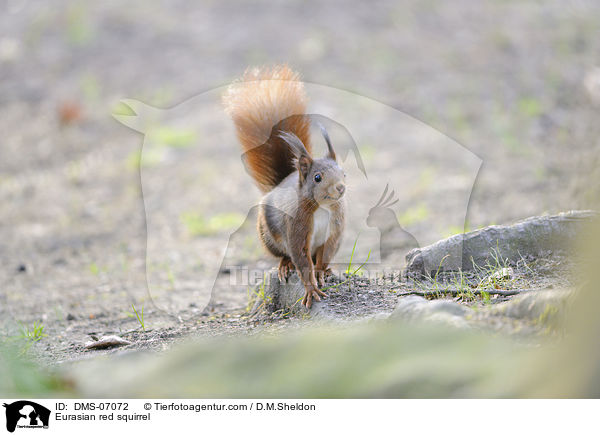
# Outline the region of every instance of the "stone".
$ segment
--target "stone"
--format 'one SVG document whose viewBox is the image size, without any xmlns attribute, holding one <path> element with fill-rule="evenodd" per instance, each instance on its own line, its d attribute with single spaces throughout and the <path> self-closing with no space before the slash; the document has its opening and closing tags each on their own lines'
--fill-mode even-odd
<svg viewBox="0 0 600 435">
<path fill-rule="evenodd" d="M 94 341 L 90 341 L 86 343 L 85 348 L 89 350 L 107 349 L 107 348 L 123 346 L 132 344 L 131 342 L 118 336 L 114 335 L 104 336 L 98 340 Z"/>
<path fill-rule="evenodd" d="M 525 292 L 513 298 L 509 301 L 497 304 L 491 307 L 490 312 L 493 315 L 499 315 L 516 319 L 538 321 L 545 323 L 553 322 L 559 319 L 563 319 L 568 307 L 568 302 L 573 294 L 573 290 L 553 289 L 554 290 L 531 291 Z"/>
<path fill-rule="evenodd" d="M 412 323 L 417 322 L 429 322 L 440 323 L 460 328 L 469 328 L 466 318 L 470 312 L 468 308 L 455 302 L 447 300 L 439 300 L 429 301 L 420 296 L 408 296 L 400 298 L 398 303 L 390 318 L 397 319 Z"/>
<path fill-rule="evenodd" d="M 584 226 L 599 215 L 594 211 L 571 211 L 551 216 L 532 217 L 511 225 L 494 225 L 478 230 L 453 236 L 426 247 L 415 249 L 407 254 L 405 276 L 415 278 L 429 275 L 433 276 L 438 271 L 473 270 L 473 264 L 483 266 L 488 262 L 495 264 L 496 256 L 502 261 L 516 262 L 526 256 L 540 257 L 555 253 L 567 254 Z"/>
</svg>

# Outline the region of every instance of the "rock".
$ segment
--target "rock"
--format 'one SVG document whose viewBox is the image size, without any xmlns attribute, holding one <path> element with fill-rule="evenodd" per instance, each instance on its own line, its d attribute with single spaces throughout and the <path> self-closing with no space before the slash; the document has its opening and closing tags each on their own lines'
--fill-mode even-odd
<svg viewBox="0 0 600 435">
<path fill-rule="evenodd" d="M 122 346 L 133 344 L 131 342 L 115 335 L 109 336 L 102 336 L 99 340 L 95 341 L 90 341 L 86 343 L 85 348 L 89 350 L 96 350 Z"/>
<path fill-rule="evenodd" d="M 538 322 L 544 325 L 552 323 L 556 324 L 564 319 L 569 300 L 573 294 L 572 290 L 547 290 L 526 292 L 515 297 L 509 301 L 492 306 L 490 309 L 490 315 L 499 315 L 516 319 Z"/>
<path fill-rule="evenodd" d="M 414 278 L 435 274 L 437 270 L 451 271 L 473 269 L 473 263 L 482 266 L 488 262 L 495 263 L 495 255 L 500 259 L 515 262 L 526 256 L 539 257 L 558 252 L 567 253 L 584 225 L 599 215 L 594 211 L 572 211 L 552 216 L 533 217 L 512 225 L 490 226 L 483 229 L 453 236 L 426 247 L 415 249 L 409 252 L 406 257 L 407 266 L 405 276 Z"/>
<path fill-rule="evenodd" d="M 486 306 L 476 306 L 472 309 L 450 300 L 440 299 L 431 301 L 419 296 L 412 295 L 400 298 L 394 311 L 390 316 L 390 320 L 400 320 L 410 324 L 428 324 L 450 326 L 457 328 L 485 331 L 502 331 L 506 335 L 533 336 L 560 328 L 565 322 L 569 299 L 573 296 L 573 290 L 543 290 L 539 291 L 528 291 L 516 296 L 508 301 Z"/>
<path fill-rule="evenodd" d="M 466 318 L 471 311 L 466 307 L 455 302 L 447 300 L 439 300 L 429 301 L 420 296 L 408 296 L 400 299 L 390 318 L 395 319 L 400 319 L 409 322 L 431 322 L 440 323 L 460 328 L 469 328 Z"/>
</svg>

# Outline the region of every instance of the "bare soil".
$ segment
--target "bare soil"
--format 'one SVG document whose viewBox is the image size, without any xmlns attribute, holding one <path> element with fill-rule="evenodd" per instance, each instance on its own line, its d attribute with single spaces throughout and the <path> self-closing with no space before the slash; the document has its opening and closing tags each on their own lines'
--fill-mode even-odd
<svg viewBox="0 0 600 435">
<path fill-rule="evenodd" d="M 247 313 L 248 292 L 220 282 L 209 306 L 198 300 L 197 291 L 210 292 L 213 284 L 203 269 L 218 249 L 222 234 L 181 235 L 173 239 L 176 269 L 156 275 L 163 288 L 159 294 L 148 295 L 146 214 L 150 203 L 157 217 L 179 222 L 160 201 L 168 194 L 158 186 L 150 196 L 143 197 L 139 168 L 135 164 L 144 136 L 118 123 L 110 114 L 121 99 L 131 97 L 162 108 L 172 107 L 193 96 L 231 82 L 251 65 L 286 61 L 302 72 L 304 80 L 362 94 L 414 117 L 478 155 L 483 161 L 467 210 L 467 228 L 511 222 L 530 216 L 588 207 L 596 192 L 585 176 L 597 169 L 598 108 L 585 80 L 600 63 L 600 5 L 593 2 L 453 2 L 433 1 L 357 3 L 351 8 L 341 3 L 238 4 L 215 2 L 199 6 L 192 2 L 153 3 L 81 3 L 62 0 L 50 4 L 26 0 L 1 6 L 10 9 L 0 15 L 0 108 L 0 297 L 0 337 L 15 338 L 35 323 L 43 325 L 45 335 L 30 348 L 37 358 L 52 363 L 141 348 L 161 351 L 183 337 L 198 335 L 276 333 L 283 328 L 300 328 L 308 317 Z M 433 240 L 463 229 L 449 226 L 442 209 L 452 213 L 459 207 L 450 200 L 458 187 L 436 177 L 436 168 L 454 164 L 443 159 L 370 172 L 373 181 L 385 186 L 390 173 L 399 173 L 397 215 L 404 227 L 413 234 L 428 233 Z M 258 195 L 241 166 L 239 155 L 219 154 L 217 146 L 210 166 L 201 157 L 175 150 L 175 173 L 196 174 L 196 178 L 176 181 L 169 188 L 202 196 L 204 210 L 220 214 L 239 198 Z M 358 281 L 351 287 L 342 287 L 330 298 L 342 316 L 361 317 L 390 312 L 396 301 L 411 284 L 385 284 Z M 266 270 L 276 263 L 261 250 L 251 225 L 241 233 L 249 238 L 247 249 L 233 253 L 235 264 Z M 522 289 L 565 285 L 566 274 L 560 267 L 544 265 L 533 275 L 523 274 Z M 382 128 L 382 136 L 373 144 L 360 144 L 372 167 L 382 169 L 397 152 Z M 117 334 L 134 342 L 132 346 L 106 351 L 85 351 L 84 346 L 91 336 Z M 366 116 L 361 122 L 366 130 L 380 130 L 376 116 Z M 207 144 L 219 143 L 220 131 L 209 131 L 200 139 Z M 146 332 L 142 330 L 131 305 L 144 310 Z M 391 252 L 392 264 L 401 264 L 403 252 Z M 205 189 L 208 181 L 221 181 L 219 191 Z M 188 205 L 183 194 L 178 205 L 185 209 Z M 169 259 L 172 246 L 163 253 Z"/>
</svg>

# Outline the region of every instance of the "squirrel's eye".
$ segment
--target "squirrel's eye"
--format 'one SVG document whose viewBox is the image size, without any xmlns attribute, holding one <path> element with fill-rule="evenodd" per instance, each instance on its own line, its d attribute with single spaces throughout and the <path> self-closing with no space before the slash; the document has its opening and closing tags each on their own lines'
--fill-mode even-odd
<svg viewBox="0 0 600 435">
<path fill-rule="evenodd" d="M 315 174 L 314 178 L 315 182 L 320 183 L 322 180 L 322 175 L 320 173 L 316 173 L 318 174 Z"/>
</svg>

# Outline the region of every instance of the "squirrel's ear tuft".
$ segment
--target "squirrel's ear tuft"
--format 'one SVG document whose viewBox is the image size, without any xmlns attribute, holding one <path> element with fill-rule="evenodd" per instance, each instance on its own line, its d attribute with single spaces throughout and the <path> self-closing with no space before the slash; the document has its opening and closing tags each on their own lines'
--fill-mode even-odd
<svg viewBox="0 0 600 435">
<path fill-rule="evenodd" d="M 308 156 L 310 159 L 310 156 L 304 145 L 297 135 L 293 133 L 287 132 L 281 132 L 278 136 L 288 144 L 292 150 L 292 151 L 297 159 L 304 155 Z"/>
<path fill-rule="evenodd" d="M 317 123 L 326 142 L 328 150 L 328 157 L 335 161 L 336 161 L 336 155 L 332 145 L 331 142 L 330 138 L 327 131 L 324 126 L 320 123 Z"/>
</svg>

